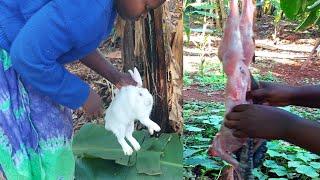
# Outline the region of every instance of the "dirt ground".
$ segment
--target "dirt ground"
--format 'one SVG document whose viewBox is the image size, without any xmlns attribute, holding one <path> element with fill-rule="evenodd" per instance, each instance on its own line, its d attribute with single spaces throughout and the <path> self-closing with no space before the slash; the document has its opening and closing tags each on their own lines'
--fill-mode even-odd
<svg viewBox="0 0 320 180">
<path fill-rule="evenodd" d="M 312 83 L 318 83 L 320 80 L 320 62 L 317 57 L 313 59 L 312 63 L 305 70 L 300 70 L 303 63 L 306 60 L 315 44 L 315 41 L 318 36 L 315 30 L 311 30 L 303 32 L 294 32 L 296 24 L 289 23 L 284 21 L 280 22 L 280 29 L 277 38 L 273 39 L 272 35 L 274 31 L 274 25 L 272 17 L 266 16 L 257 21 L 255 33 L 256 31 L 256 62 L 252 64 L 251 69 L 259 71 L 261 75 L 265 75 L 270 72 L 277 78 L 286 83 L 292 85 L 300 85 Z M 202 101 L 223 101 L 223 92 L 219 91 L 207 93 L 202 92 L 198 90 L 200 88 L 196 85 L 192 85 L 189 87 L 184 87 L 184 101 L 191 101 L 195 100 Z M 195 46 L 192 45 L 184 48 L 184 72 L 195 73 L 197 72 L 201 60 L 200 59 L 201 52 L 196 50 Z M 211 36 L 211 44 L 206 50 L 205 56 L 207 61 L 218 61 L 217 54 L 217 50 L 220 39 L 220 36 Z M 195 39 L 197 35 L 194 35 L 190 37 Z"/>
</svg>

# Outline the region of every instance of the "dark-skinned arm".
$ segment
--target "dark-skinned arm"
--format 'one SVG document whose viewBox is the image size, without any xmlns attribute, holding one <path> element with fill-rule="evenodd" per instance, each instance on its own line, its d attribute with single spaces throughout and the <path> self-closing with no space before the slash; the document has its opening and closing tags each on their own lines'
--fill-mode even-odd
<svg viewBox="0 0 320 180">
<path fill-rule="evenodd" d="M 320 108 L 320 85 L 304 85 L 306 86 L 294 87 L 293 94 L 290 101 L 291 101 L 291 105 L 301 106 L 313 108 Z"/>
<path fill-rule="evenodd" d="M 301 147 L 305 149 L 315 153 L 320 154 L 320 123 L 315 121 L 306 120 L 296 115 L 276 107 L 260 105 L 248 104 L 240 105 L 233 108 L 232 112 L 228 113 L 224 125 L 229 128 L 234 129 L 233 135 L 237 137 L 244 138 L 244 137 L 259 138 L 271 140 L 277 140 L 281 139 Z"/>
<path fill-rule="evenodd" d="M 259 88 L 249 92 L 247 97 L 254 100 L 258 104 L 264 104 L 274 106 L 284 106 L 291 105 L 308 107 L 315 108 L 320 108 L 320 85 L 308 85 L 297 87 L 290 86 L 283 84 L 274 83 L 268 82 L 259 82 Z"/>
<path fill-rule="evenodd" d="M 105 59 L 99 51 L 100 50 L 95 50 L 95 51 L 91 53 L 82 59 L 80 61 L 86 66 L 93 70 L 100 75 L 109 81 L 113 84 L 118 88 L 128 85 L 136 85 L 136 83 L 131 77 L 129 74 L 123 73 L 117 70 L 109 61 Z"/>
<path fill-rule="evenodd" d="M 288 130 L 288 131 L 287 135 L 282 138 L 284 140 L 291 143 L 310 151 L 319 155 L 320 153 L 320 140 L 319 142 L 320 136 L 320 123 L 316 121 L 307 120 L 302 118 L 298 120 L 292 118 L 292 124 Z"/>
</svg>

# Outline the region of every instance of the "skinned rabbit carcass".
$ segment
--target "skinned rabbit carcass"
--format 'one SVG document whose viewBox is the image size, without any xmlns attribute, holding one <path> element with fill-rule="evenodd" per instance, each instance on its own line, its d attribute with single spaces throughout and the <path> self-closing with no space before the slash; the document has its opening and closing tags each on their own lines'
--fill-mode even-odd
<svg viewBox="0 0 320 180">
<path fill-rule="evenodd" d="M 113 132 L 122 148 L 125 155 L 130 155 L 133 153 L 133 149 L 136 151 L 140 150 L 140 145 L 136 139 L 132 135 L 134 131 L 134 124 L 135 120 L 139 120 L 143 125 L 147 127 L 149 132 L 151 135 L 155 132 L 159 132 L 161 130 L 158 124 L 152 121 L 149 117 L 151 113 L 153 105 L 153 97 L 147 89 L 142 87 L 142 80 L 138 71 L 135 67 L 133 71 L 129 70 L 131 77 L 137 82 L 137 86 L 126 86 L 119 89 L 115 96 L 110 105 L 107 109 L 105 113 L 105 128 Z M 131 148 L 125 139 L 129 141 L 133 148 Z"/>
<path fill-rule="evenodd" d="M 230 13 L 226 22 L 223 37 L 218 50 L 218 56 L 223 65 L 223 69 L 227 77 L 226 90 L 226 100 L 225 104 L 226 108 L 226 114 L 230 112 L 234 106 L 241 104 L 253 103 L 246 100 L 246 94 L 251 88 L 251 74 L 249 70 L 249 66 L 254 57 L 254 49 L 255 49 L 253 33 L 253 24 L 254 8 L 252 0 L 242 0 L 242 13 L 240 17 L 239 13 L 238 0 L 230 0 Z M 234 179 L 234 177 L 241 180 L 240 166 L 239 162 L 235 157 L 235 153 L 247 143 L 248 138 L 238 138 L 233 135 L 233 130 L 229 129 L 222 124 L 220 131 L 216 136 L 212 143 L 211 147 L 209 149 L 209 154 L 213 156 L 218 156 L 232 165 L 233 170 L 229 170 L 228 179 Z"/>
</svg>

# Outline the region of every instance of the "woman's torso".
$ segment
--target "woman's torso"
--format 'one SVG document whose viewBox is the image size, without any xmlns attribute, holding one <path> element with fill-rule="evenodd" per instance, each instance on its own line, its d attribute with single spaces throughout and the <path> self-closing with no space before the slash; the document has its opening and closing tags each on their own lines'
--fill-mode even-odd
<svg viewBox="0 0 320 180">
<path fill-rule="evenodd" d="M 69 33 L 72 37 L 73 48 L 58 58 L 58 62 L 62 64 L 74 61 L 83 57 L 97 48 L 102 40 L 106 38 L 112 29 L 116 13 L 115 9 L 113 5 L 113 0 L 80 0 L 76 1 L 66 0 L 2 0 L 0 3 L 0 48 L 10 51 L 10 47 L 15 38 L 23 27 L 34 14 L 44 6 L 54 6 L 55 12 L 63 14 L 65 23 L 67 25 Z M 51 27 L 55 29 L 60 27 Z"/>
</svg>

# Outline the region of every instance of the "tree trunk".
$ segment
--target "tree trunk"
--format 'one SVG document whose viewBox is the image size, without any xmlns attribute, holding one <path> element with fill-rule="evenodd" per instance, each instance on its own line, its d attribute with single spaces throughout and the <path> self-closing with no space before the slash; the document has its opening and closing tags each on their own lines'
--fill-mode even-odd
<svg viewBox="0 0 320 180">
<path fill-rule="evenodd" d="M 182 47 L 183 43 L 182 39 L 183 27 L 181 14 L 182 1 L 178 0 L 173 0 L 166 3 L 157 9 L 149 12 L 147 18 L 145 19 L 134 22 L 127 21 L 125 24 L 125 32 L 123 38 L 123 51 L 124 71 L 137 67 L 143 77 L 144 86 L 148 88 L 153 95 L 155 104 L 152 112 L 151 119 L 160 125 L 162 132 L 175 132 L 182 133 L 183 126 L 182 111 L 182 89 L 183 83 L 182 79 L 183 67 L 182 58 Z M 176 21 L 173 17 L 177 14 L 176 11 L 179 11 L 179 15 Z M 181 6 L 177 6 L 179 3 Z M 177 10 L 177 7 L 181 8 Z"/>
<path fill-rule="evenodd" d="M 225 7 L 224 0 L 219 0 L 219 5 L 221 13 L 221 18 L 222 16 L 221 21 L 222 27 L 223 27 L 225 22 L 227 18 L 226 8 Z"/>
<path fill-rule="evenodd" d="M 221 29 L 222 26 L 221 25 L 220 19 L 222 16 L 221 14 L 220 16 L 220 11 L 218 10 L 220 10 L 218 2 L 220 0 L 210 0 L 214 3 L 212 4 L 216 4 L 215 13 L 217 17 L 215 19 L 216 28 L 219 29 Z"/>
</svg>

